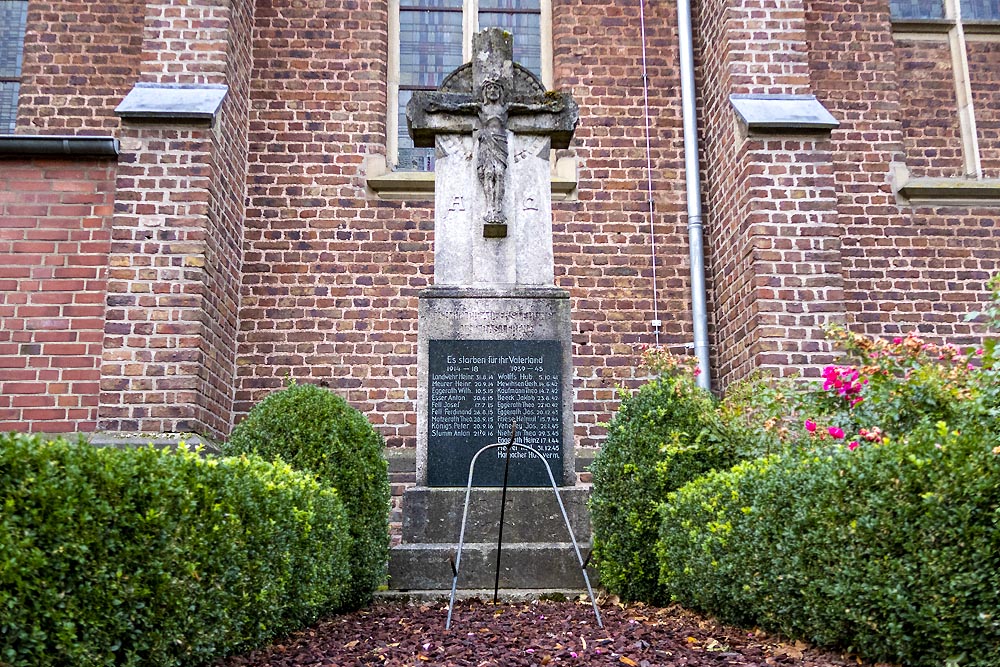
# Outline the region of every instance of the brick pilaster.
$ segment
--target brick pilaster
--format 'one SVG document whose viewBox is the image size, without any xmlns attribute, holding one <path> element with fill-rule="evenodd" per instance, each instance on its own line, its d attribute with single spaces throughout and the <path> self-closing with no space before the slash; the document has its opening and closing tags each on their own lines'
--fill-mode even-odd
<svg viewBox="0 0 1000 667">
<path fill-rule="evenodd" d="M 783 374 L 804 371 L 808 374 L 830 359 L 829 347 L 822 339 L 822 325 L 843 318 L 843 293 L 840 263 L 840 234 L 831 148 L 828 136 L 801 136 L 784 132 L 768 136 L 745 136 L 737 126 L 729 100 L 730 94 L 811 94 L 804 0 L 718 0 L 701 5 L 699 39 L 706 161 L 711 165 L 706 181 L 708 234 L 712 257 L 713 303 L 717 325 L 714 343 L 722 385 L 742 377 L 756 367 Z"/>
<path fill-rule="evenodd" d="M 232 400 L 241 262 L 247 146 L 248 90 L 251 66 L 250 45 L 253 4 L 247 0 L 173 0 L 147 4 L 140 81 L 167 84 L 226 84 L 230 90 L 213 125 L 151 122 L 124 123 L 110 263 L 105 350 L 103 359 L 100 428 L 121 431 L 193 431 L 216 437 L 226 436 L 232 424 Z"/>
</svg>

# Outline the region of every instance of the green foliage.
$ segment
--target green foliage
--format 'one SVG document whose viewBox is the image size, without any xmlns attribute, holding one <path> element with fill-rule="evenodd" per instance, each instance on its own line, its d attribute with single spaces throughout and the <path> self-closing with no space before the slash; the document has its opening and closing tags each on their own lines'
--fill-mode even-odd
<svg viewBox="0 0 1000 667">
<path fill-rule="evenodd" d="M 718 436 L 715 401 L 711 395 L 696 386 L 693 374 L 681 363 L 675 361 L 667 368 L 668 358 L 661 357 L 653 359 L 661 376 L 642 386 L 634 395 L 625 397 L 609 428 L 608 437 L 592 466 L 593 488 L 590 504 L 594 533 L 594 562 L 600 573 L 602 586 L 626 599 L 662 602 L 664 597 L 657 583 L 657 563 L 654 548 L 659 522 L 657 507 L 670 491 L 716 467 L 728 467 L 735 462 L 733 455 Z"/>
<path fill-rule="evenodd" d="M 385 580 L 388 557 L 389 532 L 388 519 L 390 492 L 382 437 L 359 412 L 334 393 L 314 385 L 293 383 L 285 389 L 271 394 L 252 409 L 246 419 L 235 428 L 223 451 L 230 455 L 254 453 L 268 460 L 280 459 L 296 469 L 313 473 L 321 482 L 337 489 L 349 515 L 351 540 L 351 586 L 344 602 L 347 607 L 358 607 L 368 603 L 373 593 Z"/>
<path fill-rule="evenodd" d="M 840 446 L 818 453 L 791 452 L 737 465 L 733 470 L 714 472 L 676 491 L 665 505 L 658 549 L 662 584 L 674 600 L 744 626 L 759 625 L 821 644 L 844 646 L 870 659 L 921 667 L 949 663 L 982 667 L 1000 665 L 1000 456 L 996 429 L 982 425 L 957 432 L 941 422 L 885 443 L 867 443 L 852 451 Z"/>
<path fill-rule="evenodd" d="M 987 287 L 991 290 L 990 297 L 991 303 L 982 311 L 971 312 L 966 317 L 967 321 L 982 319 L 988 328 L 995 332 L 1000 332 L 1000 273 L 988 280 Z M 996 338 L 987 338 L 984 342 L 983 348 L 984 358 L 984 368 L 995 368 L 1000 362 L 1000 349 L 998 349 Z"/>
<path fill-rule="evenodd" d="M 217 656 L 251 647 L 316 620 L 321 613 L 341 606 L 349 575 L 347 518 L 338 495 L 306 475 L 254 458 L 206 459 L 185 450 L 174 453 L 149 448 L 120 450 L 14 434 L 0 435 L 0 657 L 4 667 L 107 666 L 166 667 L 201 664 Z"/>
<path fill-rule="evenodd" d="M 820 384 L 758 377 L 734 386 L 719 405 L 692 393 L 692 379 L 677 372 L 682 363 L 666 355 L 658 360 L 661 377 L 624 402 L 594 471 L 594 524 L 602 577 L 614 593 L 651 602 L 675 600 L 745 626 L 762 625 L 795 637 L 851 649 L 869 658 L 920 667 L 940 664 L 985 667 L 1000 664 L 1000 368 L 995 337 L 970 350 L 926 341 L 913 334 L 889 340 L 872 339 L 834 327 L 827 334 L 845 353 L 843 364 L 824 367 Z M 660 500 L 661 519 L 657 549 L 658 583 L 648 576 L 651 509 Z M 992 306 L 970 318 L 984 317 L 989 327 L 1000 328 L 1000 279 L 991 280 Z"/>
<path fill-rule="evenodd" d="M 835 326 L 826 332 L 836 345 L 845 351 L 850 365 L 829 367 L 823 371 L 827 379 L 822 388 L 801 393 L 797 407 L 798 415 L 843 428 L 848 436 L 865 428 L 879 427 L 883 435 L 892 437 L 942 421 L 957 427 L 978 422 L 993 406 L 988 387 L 996 383 L 995 373 L 987 372 L 980 362 L 981 352 L 967 354 L 954 345 L 928 342 L 913 334 L 889 340 L 874 339 Z M 844 381 L 848 374 L 855 379 Z"/>
</svg>

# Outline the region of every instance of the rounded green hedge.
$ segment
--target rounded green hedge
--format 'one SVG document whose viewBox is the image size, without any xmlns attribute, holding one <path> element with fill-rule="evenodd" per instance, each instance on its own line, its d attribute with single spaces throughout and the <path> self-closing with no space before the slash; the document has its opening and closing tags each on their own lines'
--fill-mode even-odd
<svg viewBox="0 0 1000 667">
<path fill-rule="evenodd" d="M 222 448 L 225 454 L 256 454 L 268 460 L 280 459 L 296 469 L 313 473 L 322 482 L 337 489 L 347 511 L 352 539 L 351 554 L 351 583 L 344 601 L 346 607 L 360 607 L 370 602 L 374 591 L 385 582 L 387 569 L 389 538 L 388 518 L 390 494 L 383 439 L 360 412 L 348 405 L 344 399 L 323 388 L 308 384 L 293 384 L 283 390 L 272 393 L 252 409 L 248 415 L 234 430 L 230 439 Z"/>
<path fill-rule="evenodd" d="M 737 458 L 719 437 L 716 403 L 711 394 L 695 386 L 692 376 L 664 375 L 644 385 L 634 394 L 625 398 L 609 426 L 608 436 L 592 466 L 593 488 L 590 502 L 594 539 L 594 562 L 599 572 L 602 586 L 625 599 L 661 603 L 667 600 L 657 581 L 658 564 L 655 549 L 660 522 L 658 507 L 669 492 L 714 468 L 731 466 Z"/>
<path fill-rule="evenodd" d="M 1000 663 L 1000 453 L 995 432 L 969 426 L 961 433 L 941 423 L 885 444 L 863 443 L 853 451 L 840 445 L 823 453 L 776 456 L 741 464 L 729 471 L 712 473 L 681 488 L 665 504 L 658 549 L 662 584 L 673 600 L 746 627 L 757 625 L 822 644 L 848 648 L 870 659 L 918 667 L 945 664 L 994 667 Z"/>
<path fill-rule="evenodd" d="M 0 435 L 0 645 L 0 664 L 11 667 L 88 666 L 103 665 L 157 667 L 203 664 L 213 658 L 260 644 L 276 636 L 305 625 L 341 605 L 349 578 L 347 549 L 350 541 L 344 508 L 336 493 L 304 474 L 254 458 L 204 459 L 191 451 L 165 452 L 148 448 L 121 450 L 13 434 Z"/>
</svg>

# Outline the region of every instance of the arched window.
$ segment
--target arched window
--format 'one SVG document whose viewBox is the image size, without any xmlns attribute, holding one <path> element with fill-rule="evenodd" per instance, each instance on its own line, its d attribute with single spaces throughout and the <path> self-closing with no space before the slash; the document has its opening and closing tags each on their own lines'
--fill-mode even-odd
<svg viewBox="0 0 1000 667">
<path fill-rule="evenodd" d="M 406 171 L 432 171 L 434 149 L 415 149 L 406 129 L 405 108 L 414 90 L 435 90 L 447 74 L 470 59 L 472 34 L 487 27 L 503 27 L 514 35 L 514 59 L 540 76 L 547 87 L 551 87 L 551 0 L 393 0 L 390 4 L 390 40 L 387 131 L 388 139 L 387 160 L 394 169 Z"/>
</svg>

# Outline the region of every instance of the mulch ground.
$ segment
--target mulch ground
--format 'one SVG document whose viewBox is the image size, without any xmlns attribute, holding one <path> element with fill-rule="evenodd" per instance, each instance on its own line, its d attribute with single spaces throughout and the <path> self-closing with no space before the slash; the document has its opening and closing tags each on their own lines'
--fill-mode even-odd
<svg viewBox="0 0 1000 667">
<path fill-rule="evenodd" d="M 559 602 L 539 601 L 493 605 L 491 601 L 468 600 L 457 602 L 451 629 L 446 631 L 447 602 L 422 603 L 382 602 L 368 609 L 326 619 L 267 648 L 217 662 L 214 667 L 322 667 L 364 665 L 394 666 L 527 667 L 550 665 L 641 667 L 669 666 L 706 667 L 773 666 L 837 667 L 867 665 L 856 658 L 822 651 L 798 642 L 787 642 L 764 633 L 726 627 L 676 607 L 663 609 L 639 605 L 620 605 L 607 601 L 600 607 L 605 627 L 597 627 L 591 604 L 575 601 Z"/>
</svg>

